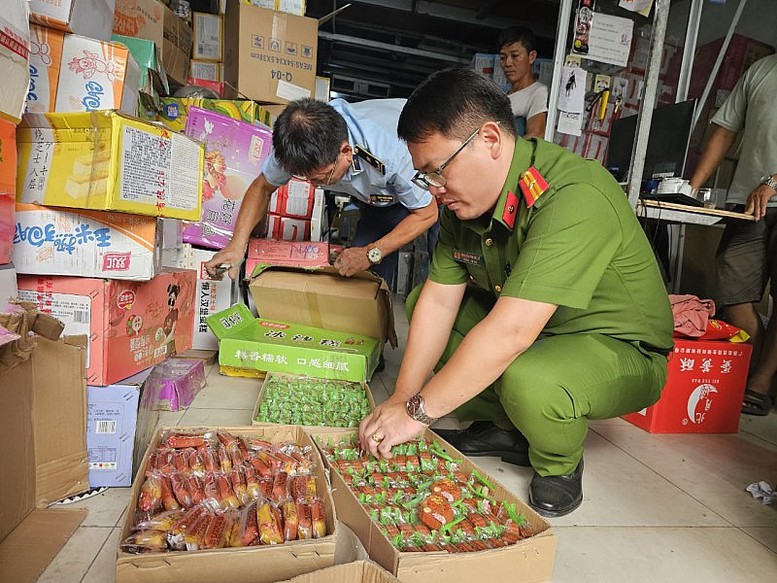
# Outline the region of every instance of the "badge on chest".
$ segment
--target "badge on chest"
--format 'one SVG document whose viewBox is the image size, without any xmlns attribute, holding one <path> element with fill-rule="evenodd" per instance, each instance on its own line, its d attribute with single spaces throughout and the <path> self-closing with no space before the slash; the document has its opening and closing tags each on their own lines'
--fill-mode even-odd
<svg viewBox="0 0 777 583">
<path fill-rule="evenodd" d="M 457 249 L 453 249 L 453 259 L 457 262 L 464 264 L 478 266 L 484 266 L 484 260 L 482 255 Z"/>
</svg>

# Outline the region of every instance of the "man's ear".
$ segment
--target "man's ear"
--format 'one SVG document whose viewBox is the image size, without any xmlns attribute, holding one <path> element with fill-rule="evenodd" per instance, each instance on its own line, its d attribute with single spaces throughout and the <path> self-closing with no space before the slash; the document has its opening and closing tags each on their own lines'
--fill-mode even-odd
<svg viewBox="0 0 777 583">
<path fill-rule="evenodd" d="M 537 57 L 537 51 L 535 50 L 533 50 L 528 53 L 528 57 L 530 64 L 533 64 Z"/>
<path fill-rule="evenodd" d="M 352 147 L 348 141 L 345 141 L 341 144 L 340 149 L 340 153 L 347 156 L 349 154 L 353 152 L 353 148 Z"/>
<path fill-rule="evenodd" d="M 490 154 L 493 159 L 499 158 L 503 149 L 505 136 L 497 122 L 489 121 L 483 125 L 480 133 L 481 139 L 483 139 L 490 151 Z"/>
</svg>

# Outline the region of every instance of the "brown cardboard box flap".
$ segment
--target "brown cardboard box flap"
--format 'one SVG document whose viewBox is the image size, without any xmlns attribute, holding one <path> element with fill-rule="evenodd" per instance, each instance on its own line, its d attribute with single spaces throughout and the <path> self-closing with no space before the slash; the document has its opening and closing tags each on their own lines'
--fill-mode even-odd
<svg viewBox="0 0 777 583">
<path fill-rule="evenodd" d="M 46 568 L 67 542 L 87 515 L 87 509 L 70 509 L 52 508 L 34 510 L 0 545 L 0 573 L 2 580 L 17 583 L 35 583 Z"/>
<path fill-rule="evenodd" d="M 281 583 L 397 583 L 401 581 L 374 562 L 367 560 L 361 560 L 354 562 L 338 565 L 310 573 L 298 576 Z"/>
<path fill-rule="evenodd" d="M 311 269 L 288 266 L 265 266 L 251 281 L 249 288 L 261 317 L 351 333 L 377 338 L 382 342 L 389 342 L 395 349 L 397 344 L 390 290 L 383 279 L 368 271 L 363 271 L 346 278 L 342 277 L 334 267 Z"/>
<path fill-rule="evenodd" d="M 43 338 L 38 338 L 38 346 L 33 353 L 34 395 L 33 411 L 36 477 L 36 506 L 44 505 L 62 498 L 88 490 L 88 463 L 86 445 L 86 394 L 85 361 L 87 336 L 71 336 L 57 343 Z"/>
</svg>

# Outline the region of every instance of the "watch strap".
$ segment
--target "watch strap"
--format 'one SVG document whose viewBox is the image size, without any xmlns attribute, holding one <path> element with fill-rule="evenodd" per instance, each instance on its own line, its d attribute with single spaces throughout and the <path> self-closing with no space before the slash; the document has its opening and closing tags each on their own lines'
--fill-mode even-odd
<svg viewBox="0 0 777 583">
<path fill-rule="evenodd" d="M 777 191 L 777 180 L 771 175 L 767 174 L 761 178 L 760 183 L 769 187 Z"/>
</svg>

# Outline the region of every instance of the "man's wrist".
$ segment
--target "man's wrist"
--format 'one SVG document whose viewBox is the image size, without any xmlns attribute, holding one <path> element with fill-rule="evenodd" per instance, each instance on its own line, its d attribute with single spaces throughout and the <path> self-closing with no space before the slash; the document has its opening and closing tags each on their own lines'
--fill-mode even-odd
<svg viewBox="0 0 777 583">
<path fill-rule="evenodd" d="M 767 186 L 776 192 L 777 192 L 777 180 L 774 175 L 766 174 L 760 179 L 760 184 Z"/>
</svg>

